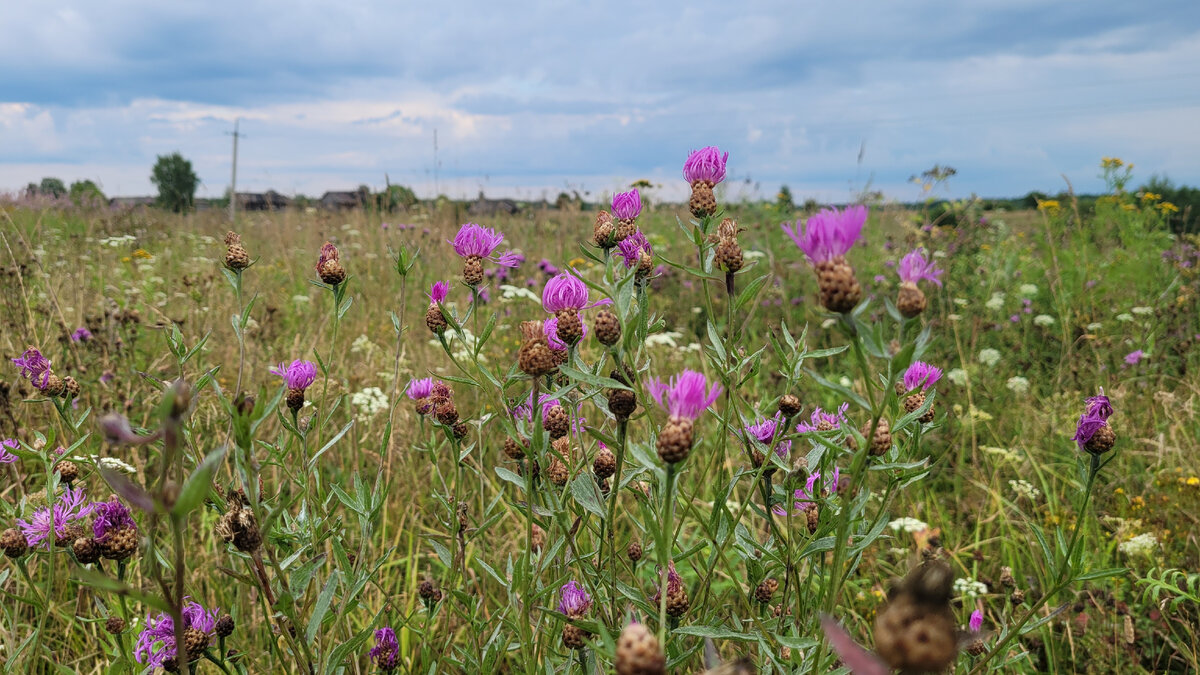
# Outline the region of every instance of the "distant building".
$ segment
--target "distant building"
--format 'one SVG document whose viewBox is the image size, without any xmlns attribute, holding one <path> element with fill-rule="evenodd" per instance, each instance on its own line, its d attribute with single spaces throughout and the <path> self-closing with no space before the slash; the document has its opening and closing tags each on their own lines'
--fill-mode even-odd
<svg viewBox="0 0 1200 675">
<path fill-rule="evenodd" d="M 324 194 L 319 201 L 321 207 L 328 210 L 343 210 L 359 208 L 365 205 L 367 195 L 360 191 L 329 191 Z"/>
<path fill-rule="evenodd" d="M 138 207 L 154 206 L 156 199 L 153 197 L 114 197 L 109 200 L 109 207 L 117 209 L 130 209 Z"/>
<path fill-rule="evenodd" d="M 519 206 L 514 200 L 508 199 L 487 199 L 481 190 L 477 200 L 468 207 L 468 213 L 473 216 L 482 216 L 513 215 L 519 212 Z"/>
<path fill-rule="evenodd" d="M 237 193 L 237 200 L 238 208 L 244 211 L 268 211 L 285 209 L 292 205 L 292 200 L 279 193 L 269 189 L 266 193 Z"/>
</svg>

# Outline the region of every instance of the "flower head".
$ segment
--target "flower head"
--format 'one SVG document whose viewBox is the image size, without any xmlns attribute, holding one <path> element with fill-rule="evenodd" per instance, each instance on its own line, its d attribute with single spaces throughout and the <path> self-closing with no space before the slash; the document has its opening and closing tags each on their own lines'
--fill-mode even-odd
<svg viewBox="0 0 1200 675">
<path fill-rule="evenodd" d="M 93 335 L 89 329 L 85 327 L 79 327 L 71 334 L 71 340 L 75 342 L 88 341 L 92 339 Z"/>
<path fill-rule="evenodd" d="M 385 669 L 394 668 L 398 660 L 400 646 L 394 630 L 389 625 L 375 631 L 375 646 L 370 649 L 368 653 L 369 658 L 378 666 Z"/>
<path fill-rule="evenodd" d="M 312 362 L 304 360 L 295 360 L 289 365 L 282 363 L 268 371 L 283 378 L 286 387 L 290 390 L 305 390 L 314 382 L 317 374 L 316 365 Z"/>
<path fill-rule="evenodd" d="M 715 185 L 723 181 L 725 177 L 728 152 L 722 154 L 716 146 L 708 146 L 690 153 L 683 167 L 683 178 L 690 184 L 701 180 L 709 182 Z"/>
<path fill-rule="evenodd" d="M 51 374 L 51 362 L 43 356 L 39 349 L 31 346 L 19 357 L 11 360 L 20 370 L 20 376 L 31 381 L 39 389 L 45 388 Z"/>
<path fill-rule="evenodd" d="M 971 633 L 979 633 L 982 629 L 984 617 L 982 611 L 976 609 L 971 613 L 968 625 Z"/>
<path fill-rule="evenodd" d="M 1143 350 L 1139 349 L 1126 355 L 1124 358 L 1125 363 L 1131 365 L 1136 365 L 1146 356 Z"/>
<path fill-rule="evenodd" d="M 589 293 L 587 285 L 581 280 L 569 272 L 564 272 L 553 277 L 547 281 L 543 291 L 542 301 L 544 309 L 552 314 L 565 309 L 581 310 L 590 307 L 606 304 L 610 304 L 611 300 L 605 299 L 589 304 Z"/>
<path fill-rule="evenodd" d="M 564 352 L 568 350 L 568 345 L 557 335 L 558 323 L 558 317 L 552 316 L 543 322 L 543 331 L 547 340 L 548 344 L 551 349 Z M 581 339 L 587 336 L 588 332 L 588 327 L 586 323 L 581 321 Z"/>
<path fill-rule="evenodd" d="M 744 427 L 747 433 L 768 447 L 773 443 L 783 417 L 778 411 L 774 417 L 763 419 L 755 423 Z M 788 458 L 792 444 L 790 440 L 784 440 L 776 444 L 775 449 L 777 454 L 782 458 Z"/>
<path fill-rule="evenodd" d="M 105 541 L 109 534 L 118 530 L 137 529 L 136 524 L 131 515 L 131 510 L 114 496 L 110 501 L 93 503 L 93 534 L 95 539 L 101 542 Z"/>
<path fill-rule="evenodd" d="M 326 241 L 322 246 L 316 268 L 319 275 L 324 266 L 331 261 L 340 261 L 340 254 L 338 249 L 333 243 Z"/>
<path fill-rule="evenodd" d="M 613 194 L 612 200 L 612 213 L 616 218 L 624 220 L 631 220 L 636 218 L 641 214 L 642 206 L 639 190 L 634 189 L 627 192 Z"/>
<path fill-rule="evenodd" d="M 145 626 L 139 635 L 134 647 L 134 656 L 138 663 L 151 667 L 163 667 L 166 662 L 177 658 L 177 648 L 175 640 L 175 629 L 172 617 L 162 611 L 155 615 L 147 615 Z M 199 603 L 188 601 L 182 609 L 182 617 L 185 629 L 196 629 L 211 636 L 217 622 L 218 610 L 207 611 Z"/>
<path fill-rule="evenodd" d="M 560 588 L 560 602 L 557 608 L 557 612 L 573 617 L 578 617 L 584 615 L 591 608 L 592 600 L 584 588 L 577 581 L 570 581 Z"/>
<path fill-rule="evenodd" d="M 817 490 L 817 486 L 821 478 L 821 472 L 813 472 L 808 478 L 804 487 L 794 490 L 794 506 L 796 515 L 803 515 L 820 495 Z M 833 492 L 837 490 L 840 479 L 840 468 L 835 467 L 832 475 L 824 483 L 823 489 Z M 787 512 L 782 505 L 775 505 L 772 510 L 776 515 L 785 516 Z"/>
<path fill-rule="evenodd" d="M 809 217 L 803 228 L 798 220 L 794 228 L 786 223 L 781 226 L 814 265 L 845 255 L 859 238 L 867 217 L 868 209 L 863 205 L 855 205 L 842 210 L 827 208 Z"/>
<path fill-rule="evenodd" d="M 922 279 L 927 280 L 941 287 L 942 283 L 940 277 L 945 271 L 936 267 L 932 259 L 926 261 L 923 248 L 917 248 L 902 258 L 898 268 L 898 274 L 903 282 L 915 283 Z"/>
<path fill-rule="evenodd" d="M 432 395 L 435 381 L 431 378 L 422 378 L 420 379 L 412 379 L 409 384 L 406 390 L 407 396 L 413 400 L 418 400 L 427 398 Z"/>
<path fill-rule="evenodd" d="M 0 440 L 0 464 L 7 464 L 15 462 L 19 457 L 9 451 L 12 449 L 17 449 L 19 446 L 19 441 L 14 438 Z"/>
<path fill-rule="evenodd" d="M 674 561 L 670 560 L 668 563 L 667 578 L 667 586 L 666 591 L 669 596 L 678 594 L 683 588 L 682 577 L 677 573 Z M 660 586 L 652 599 L 652 604 L 659 605 L 663 589 Z M 659 573 L 655 575 L 656 579 L 661 577 L 661 568 L 659 568 Z"/>
<path fill-rule="evenodd" d="M 433 304 L 443 303 L 447 299 L 449 288 L 449 283 L 445 281 L 437 281 L 432 284 L 428 296 Z"/>
<path fill-rule="evenodd" d="M 1086 401 L 1087 408 L 1078 420 L 1076 432 L 1072 439 L 1076 441 L 1081 451 L 1097 432 L 1107 424 L 1107 420 L 1114 412 L 1109 399 L 1101 391 L 1100 395 L 1089 397 Z"/>
<path fill-rule="evenodd" d="M 910 391 L 920 388 L 922 391 L 926 391 L 932 387 L 942 376 L 942 370 L 924 362 L 918 361 L 914 361 L 906 371 L 903 377 L 903 383 L 905 388 Z"/>
<path fill-rule="evenodd" d="M 845 415 L 849 407 L 849 402 L 841 404 L 836 413 L 826 412 L 819 407 L 814 410 L 810 417 L 810 421 L 799 423 L 796 430 L 800 433 L 825 430 L 839 429 L 841 424 L 847 421 Z"/>
<path fill-rule="evenodd" d="M 636 267 L 639 265 L 643 252 L 649 255 L 653 253 L 651 246 L 643 233 L 639 230 L 617 244 L 618 253 L 622 258 L 627 269 Z"/>
<path fill-rule="evenodd" d="M 54 536 L 56 540 L 66 535 L 68 526 L 90 515 L 95 507 L 87 501 L 82 487 L 65 490 L 53 505 L 35 510 L 29 521 L 18 520 L 17 523 L 24 535 L 29 546 L 33 547 L 44 544 L 48 549 L 50 535 Z"/>
<path fill-rule="evenodd" d="M 713 404 L 722 392 L 721 385 L 714 383 L 710 387 L 704 375 L 693 370 L 685 370 L 670 379 L 669 383 L 665 383 L 657 377 L 646 384 L 652 398 L 668 411 L 670 416 L 694 420 L 706 409 Z"/>
<path fill-rule="evenodd" d="M 506 267 L 517 267 L 522 259 L 519 255 L 510 251 L 493 258 L 496 248 L 504 241 L 504 235 L 491 228 L 486 228 L 474 223 L 467 223 L 462 225 L 452 242 L 457 255 L 464 258 L 473 256 L 488 259 Z"/>
</svg>

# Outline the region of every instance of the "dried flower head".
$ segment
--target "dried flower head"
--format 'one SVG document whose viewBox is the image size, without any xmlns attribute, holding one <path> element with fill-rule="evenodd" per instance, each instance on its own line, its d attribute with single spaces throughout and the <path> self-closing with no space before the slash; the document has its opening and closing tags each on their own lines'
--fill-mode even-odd
<svg viewBox="0 0 1200 675">
<path fill-rule="evenodd" d="M 323 282 L 335 286 L 345 280 L 346 272 L 340 261 L 340 253 L 335 245 L 328 241 L 323 244 L 321 249 L 319 259 L 315 267 L 317 273 Z"/>
</svg>

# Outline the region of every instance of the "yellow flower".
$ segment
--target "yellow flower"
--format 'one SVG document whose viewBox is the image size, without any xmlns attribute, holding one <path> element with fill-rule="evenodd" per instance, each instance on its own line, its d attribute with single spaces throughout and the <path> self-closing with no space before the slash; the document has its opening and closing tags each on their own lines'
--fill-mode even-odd
<svg viewBox="0 0 1200 675">
<path fill-rule="evenodd" d="M 1125 493 L 1124 489 L 1120 487 L 1116 487 L 1118 488 L 1115 488 L 1114 493 L 1119 495 Z"/>
<path fill-rule="evenodd" d="M 1145 505 L 1145 501 L 1143 497 L 1139 496 L 1136 496 L 1131 499 L 1131 505 L 1134 510 L 1142 509 Z"/>
<path fill-rule="evenodd" d="M 1048 212 L 1056 212 L 1060 207 L 1058 200 L 1038 200 L 1038 210 Z"/>
<path fill-rule="evenodd" d="M 981 244 L 980 247 L 983 250 L 991 250 L 991 246 L 990 245 L 985 243 L 986 244 Z"/>
<path fill-rule="evenodd" d="M 126 256 L 121 258 L 122 263 L 128 263 L 132 261 L 132 257 Z"/>
<path fill-rule="evenodd" d="M 1193 487 L 1200 486 L 1200 477 L 1195 476 L 1191 476 L 1186 479 L 1186 484 Z"/>
<path fill-rule="evenodd" d="M 1154 193 L 1150 192 L 1142 193 L 1141 198 L 1144 201 L 1157 201 L 1162 199 L 1161 195 Z"/>
<path fill-rule="evenodd" d="M 1179 211 L 1178 207 L 1172 203 L 1164 201 L 1157 205 L 1159 209 L 1162 213 L 1174 213 Z"/>
<path fill-rule="evenodd" d="M 1104 157 L 1101 164 L 1102 168 L 1111 169 L 1119 168 L 1125 164 L 1120 158 L 1110 157 Z"/>
<path fill-rule="evenodd" d="M 1136 209 L 1135 205 L 1131 204 L 1122 204 L 1122 209 L 1126 211 L 1132 211 L 1136 210 Z"/>
<path fill-rule="evenodd" d="M 151 259 L 154 257 L 144 249 L 139 248 L 132 253 L 133 257 L 140 259 Z"/>
<path fill-rule="evenodd" d="M 568 266 L 573 267 L 577 267 L 582 265 L 587 261 L 580 257 L 576 257 L 568 262 Z"/>
</svg>

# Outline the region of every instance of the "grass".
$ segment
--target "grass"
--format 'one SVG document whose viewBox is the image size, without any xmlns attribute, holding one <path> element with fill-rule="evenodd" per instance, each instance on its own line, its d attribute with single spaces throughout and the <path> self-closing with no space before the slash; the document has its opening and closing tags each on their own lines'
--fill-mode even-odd
<svg viewBox="0 0 1200 675">
<path fill-rule="evenodd" d="M 147 495 L 159 511 L 134 515 L 145 538 L 129 564 L 81 565 L 69 551 L 37 552 L 0 564 L 0 655 L 33 671 L 141 672 L 131 649 L 149 613 L 178 612 L 184 595 L 231 615 L 238 627 L 195 666 L 202 672 L 375 672 L 367 653 L 377 628 L 395 628 L 402 672 L 610 670 L 617 638 L 632 612 L 664 641 L 669 670 L 698 670 L 706 638 L 724 660 L 746 655 L 764 672 L 828 672 L 834 660 L 816 621 L 817 609 L 831 613 L 868 646 L 889 585 L 927 551 L 936 549 L 960 581 L 951 608 L 960 626 L 978 609 L 990 630 L 982 654 L 960 653 L 956 672 L 1188 672 L 1198 668 L 1196 515 L 1200 492 L 1195 462 L 1200 279 L 1165 250 L 1194 255 L 1167 233 L 1158 210 L 1118 190 L 1086 215 L 1064 204 L 1041 211 L 981 214 L 964 204 L 957 222 L 922 229 L 922 213 L 878 206 L 849 258 L 870 301 L 848 322 L 817 307 L 815 281 L 798 248 L 778 229 L 781 213 L 755 204 L 730 205 L 747 263 L 728 297 L 722 273 L 698 258 L 716 224 L 663 204 L 639 217 L 659 267 L 644 286 L 589 244 L 594 213 L 549 211 L 490 221 L 527 260 L 504 283 L 489 276 L 484 297 L 474 303 L 449 240 L 462 221 L 451 209 L 392 216 L 358 212 L 243 214 L 237 228 L 254 264 L 240 276 L 224 271 L 224 215 L 2 208 L 0 246 L 4 277 L 0 349 L 11 359 L 33 344 L 82 386 L 78 406 L 52 405 L 9 367 L 0 390 L 0 436 L 21 439 L 20 460 L 1 466 L 0 523 L 6 527 L 38 508 L 36 493 L 57 481 L 48 451 L 64 445 L 92 499 Z M 577 271 L 622 319 L 624 338 L 611 350 L 587 336 L 559 377 L 539 385 L 562 400 L 576 424 L 562 456 L 549 447 L 537 415 L 527 424 L 508 413 L 533 384 L 516 366 L 522 321 L 546 317 L 536 300 L 546 279 L 541 261 Z M 667 415 L 649 401 L 644 381 L 698 369 L 726 391 L 697 422 L 690 459 L 669 470 L 654 450 Z M 847 428 L 829 435 L 787 433 L 791 454 L 756 466 L 742 426 L 772 415 L 783 394 L 797 394 L 808 414 L 852 401 Z M 885 309 L 898 288 L 894 262 L 918 243 L 936 254 L 946 286 L 925 288 L 930 307 L 915 321 L 897 322 Z M 1113 402 L 1117 445 L 1089 491 L 1089 460 L 1071 440 L 1084 400 L 1102 387 Z M 916 356 L 947 371 L 929 402 L 936 419 L 926 426 L 906 415 L 891 385 Z M 403 396 L 410 379 L 433 376 L 450 384 L 467 433 L 461 440 Z M 214 531 L 235 488 L 244 487 L 265 541 L 257 554 L 224 542 Z M 812 470 L 828 477 L 836 465 L 848 479 L 820 498 L 814 532 L 801 511 L 773 518 L 763 504 L 785 505 Z M 298 415 L 288 412 L 274 365 L 296 359 L 316 361 L 321 371 Z M 592 635 L 583 651 L 563 648 L 559 588 L 573 579 L 591 594 L 592 608 L 569 620 Z M 178 438 L 132 446 L 106 442 L 95 422 L 106 413 L 125 415 L 142 432 L 178 425 Z M 639 408 L 627 424 L 617 423 L 604 403 L 617 362 L 634 369 Z M 879 416 L 891 420 L 894 444 L 882 459 L 845 449 L 844 437 Z M 464 330 L 441 343 L 423 325 L 432 281 L 451 280 L 445 313 Z M 691 606 L 678 620 L 651 601 L 666 561 L 674 561 Z M 590 469 L 600 441 L 623 451 L 615 501 L 607 497 Z M 327 239 L 338 245 L 349 279 L 335 292 L 315 280 L 318 250 Z M 529 437 L 542 475 L 504 456 L 504 439 Z M 91 456 L 119 458 L 137 470 L 125 482 L 99 471 Z M 560 489 L 547 480 L 549 459 L 564 461 L 572 478 Z M 755 601 L 755 588 L 768 577 L 779 582 L 769 603 Z M 123 635 L 104 630 L 114 614 L 132 624 Z M 1140 534 L 1154 537 L 1144 551 L 1122 545 Z M 1007 566 L 1024 604 L 999 580 Z M 542 548 L 528 546 L 534 525 L 545 533 Z M 635 540 L 645 549 L 639 562 L 624 553 Z M 255 397 L 239 414 L 238 393 Z M 70 339 L 84 325 L 92 339 Z"/>
</svg>

